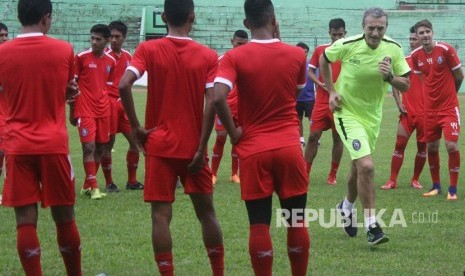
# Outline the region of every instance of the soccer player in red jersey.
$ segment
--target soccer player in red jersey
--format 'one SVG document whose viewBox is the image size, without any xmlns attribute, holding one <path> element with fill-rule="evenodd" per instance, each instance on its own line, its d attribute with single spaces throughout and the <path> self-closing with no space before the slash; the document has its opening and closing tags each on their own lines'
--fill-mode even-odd
<svg viewBox="0 0 465 276">
<path fill-rule="evenodd" d="M 322 78 L 321 73 L 318 77 L 314 74 L 319 67 L 319 58 L 324 52 L 324 50 L 337 40 L 344 37 L 346 33 L 344 20 L 340 18 L 330 19 L 329 26 L 329 33 L 331 40 L 331 44 L 324 44 L 316 47 L 310 61 L 308 73 L 308 77 L 316 84 L 317 89 L 315 105 L 312 113 L 310 131 L 308 142 L 304 155 L 307 163 L 307 171 L 310 175 L 311 168 L 318 151 L 318 143 L 323 131 L 331 129 L 333 141 L 331 169 L 327 179 L 327 184 L 334 185 L 337 183 L 336 178 L 337 171 L 343 154 L 343 144 L 338 134 L 334 125 L 333 114 L 329 108 L 329 96 Z M 341 62 L 331 63 L 332 75 L 333 81 L 336 82 L 341 68 Z"/>
<path fill-rule="evenodd" d="M 65 105 L 66 101 L 72 101 L 78 90 L 73 78 L 73 50 L 70 44 L 45 36 L 52 24 L 52 5 L 50 0 L 18 0 L 18 18 L 22 26 L 21 35 L 0 47 L 0 83 L 8 108 L 7 129 L 5 145 L 6 161 L 6 180 L 3 190 L 3 206 L 14 207 L 17 229 L 17 250 L 25 275 L 42 275 L 41 266 L 41 249 L 37 233 L 38 211 L 38 201 L 43 208 L 50 206 L 52 217 L 56 225 L 57 241 L 68 275 L 81 275 L 81 250 L 80 237 L 75 221 L 74 207 L 75 201 L 75 190 L 73 170 L 70 164 Z"/>
<path fill-rule="evenodd" d="M 216 115 L 215 120 L 215 125 L 216 137 L 215 144 L 213 148 L 211 166 L 213 175 L 212 180 L 213 184 L 216 184 L 217 178 L 217 173 L 223 154 L 224 147 L 227 137 L 227 133 L 218 117 Z M 233 147 L 231 151 L 231 161 L 232 169 L 231 174 L 230 181 L 234 183 L 240 183 L 240 179 L 238 174 L 238 170 L 239 164 L 238 157 L 234 147 Z M 248 37 L 247 33 L 243 30 L 236 30 L 231 41 L 233 48 L 246 44 L 248 41 Z M 232 89 L 234 90 L 228 95 L 228 104 L 231 110 L 233 118 L 237 119 L 237 93 L 236 89 Z M 221 60 L 223 56 L 219 56 L 219 60 Z"/>
<path fill-rule="evenodd" d="M 71 124 L 78 126 L 83 152 L 83 160 L 86 179 L 80 194 L 88 196 L 92 199 L 100 199 L 107 194 L 100 192 L 96 178 L 96 174 L 100 163 L 102 155 L 109 147 L 105 144 L 109 142 L 110 126 L 110 107 L 109 98 L 107 94 L 106 85 L 112 85 L 112 76 L 116 63 L 115 59 L 105 52 L 104 50 L 109 41 L 110 33 L 108 26 L 101 24 L 97 24 L 92 27 L 90 31 L 91 35 L 91 49 L 87 50 L 76 55 L 75 60 L 75 74 L 81 93 L 77 99 L 75 105 L 71 105 L 70 114 L 70 118 Z"/>
<path fill-rule="evenodd" d="M 119 82 L 130 63 L 132 57 L 130 53 L 121 48 L 126 38 L 127 30 L 126 24 L 119 20 L 110 23 L 108 26 L 111 32 L 110 41 L 111 47 L 106 52 L 116 60 L 116 64 L 113 76 L 113 82 L 107 86 L 108 93 L 110 104 L 110 142 L 107 144 L 109 148 L 104 151 L 101 160 L 102 170 L 104 174 L 106 182 L 106 192 L 119 192 L 118 187 L 113 183 L 112 174 L 112 160 L 111 151 L 114 145 L 116 133 L 121 132 L 129 143 L 129 148 L 127 152 L 126 158 L 128 174 L 128 180 L 126 185 L 126 189 L 131 190 L 141 190 L 145 186 L 137 181 L 136 175 L 139 161 L 139 151 L 136 145 L 130 135 L 131 130 L 129 121 L 122 105 L 118 89 Z"/>
<path fill-rule="evenodd" d="M 162 18 L 168 26 L 168 35 L 164 38 L 144 42 L 139 45 L 128 68 L 119 85 L 120 95 L 132 128 L 132 132 L 137 144 L 145 153 L 145 176 L 144 201 L 152 203 L 152 240 L 156 264 L 161 275 L 174 275 L 174 269 L 170 225 L 172 214 L 172 205 L 175 199 L 176 182 L 179 177 L 184 188 L 184 192 L 190 196 L 198 219 L 201 225 L 203 239 L 214 275 L 224 275 L 224 252 L 222 232 L 214 210 L 212 176 L 207 159 L 207 146 L 214 122 L 213 95 L 213 82 L 218 66 L 218 57 L 214 51 L 194 41 L 188 36 L 192 28 L 195 17 L 193 0 L 165 0 Z M 145 128 L 140 126 L 135 110 L 131 89 L 136 79 L 141 77 L 145 71 L 148 76 L 148 87 Z M 174 109 L 183 111 L 173 114 Z"/>
<path fill-rule="evenodd" d="M 426 161 L 426 144 L 424 138 L 424 128 L 423 85 L 421 78 L 416 74 L 410 74 L 410 88 L 400 96 L 401 91 L 393 87 L 393 94 L 400 113 L 399 118 L 399 122 L 395 147 L 392 157 L 391 164 L 391 173 L 390 178 L 386 184 L 380 188 L 386 190 L 397 188 L 397 177 L 404 159 L 404 152 L 411 134 L 416 130 L 417 148 L 417 152 L 414 165 L 414 173 L 410 185 L 413 189 L 421 189 L 422 187 L 418 180 Z M 410 29 L 410 49 L 412 51 L 421 46 L 421 42 L 418 38 L 415 32 L 413 25 Z M 413 71 L 412 57 L 407 55 L 406 60 Z"/>
<path fill-rule="evenodd" d="M 241 183 L 241 198 L 245 201 L 250 225 L 249 252 L 255 275 L 272 275 L 273 250 L 270 232 L 270 226 L 272 214 L 272 193 L 277 192 L 283 212 L 288 214 L 287 248 L 293 275 L 306 275 L 309 256 L 310 240 L 308 230 L 302 220 L 297 217 L 306 207 L 308 183 L 308 176 L 305 171 L 305 165 L 299 140 L 298 118 L 295 107 L 297 95 L 306 83 L 306 56 L 302 48 L 281 43 L 277 38 L 279 33 L 273 5 L 270 0 L 246 0 L 244 6 L 246 19 L 243 24 L 251 31 L 251 41 L 247 44 L 227 52 L 220 63 L 218 73 L 215 79 L 215 106 L 217 113 L 236 147 L 240 159 Z M 237 85 L 239 127 L 236 127 L 227 104 L 227 96 L 233 87 Z"/>
<path fill-rule="evenodd" d="M 7 107 L 5 103 L 4 94 L 5 93 L 0 93 L 0 175 L 2 174 L 4 158 L 4 142 L 6 131 L 6 123 L 5 123 Z M 8 34 L 8 30 L 7 26 L 3 23 L 0 22 L 0 44 L 2 44 L 7 41 L 9 40 Z M 0 197 L 0 204 L 1 202 L 1 195 Z"/>
<path fill-rule="evenodd" d="M 448 163 L 449 167 L 450 185 L 448 191 L 447 200 L 457 200 L 457 185 L 460 166 L 460 155 L 458 146 L 458 142 L 460 130 L 460 117 L 459 104 L 457 95 L 463 80 L 464 76 L 456 50 L 450 45 L 446 43 L 433 40 L 434 31 L 431 22 L 425 19 L 418 22 L 415 25 L 416 34 L 422 43 L 422 47 L 415 50 L 411 53 L 413 66 L 415 73 L 423 74 L 424 84 L 424 98 L 425 122 L 424 131 L 427 144 L 428 159 L 433 185 L 432 189 L 428 192 L 422 195 L 428 197 L 435 196 L 441 193 L 440 180 L 439 143 L 442 134 L 443 132 L 446 147 L 449 157 Z"/>
</svg>

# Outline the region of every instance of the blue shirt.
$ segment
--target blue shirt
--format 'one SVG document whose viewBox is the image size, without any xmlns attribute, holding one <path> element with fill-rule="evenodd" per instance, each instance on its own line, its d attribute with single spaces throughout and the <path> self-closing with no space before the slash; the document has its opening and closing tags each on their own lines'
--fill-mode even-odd
<svg viewBox="0 0 465 276">
<path fill-rule="evenodd" d="M 304 88 L 298 96 L 297 99 L 298 102 L 302 102 L 315 101 L 315 88 L 314 84 L 311 79 L 308 78 L 309 62 L 308 60 L 307 63 L 307 67 L 306 76 L 307 80 L 306 84 Z"/>
</svg>

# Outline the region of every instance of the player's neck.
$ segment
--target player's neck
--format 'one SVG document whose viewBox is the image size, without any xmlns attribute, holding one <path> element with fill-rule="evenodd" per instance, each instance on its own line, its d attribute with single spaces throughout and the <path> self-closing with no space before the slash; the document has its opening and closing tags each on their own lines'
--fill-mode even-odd
<svg viewBox="0 0 465 276">
<path fill-rule="evenodd" d="M 251 37 L 252 39 L 261 40 L 268 40 L 273 39 L 275 38 L 272 32 L 267 28 L 260 28 L 254 29 L 256 28 L 250 28 L 251 33 Z"/>
<path fill-rule="evenodd" d="M 42 29 L 40 25 L 31 25 L 29 26 L 23 26 L 22 29 L 21 33 L 23 34 L 30 33 L 41 33 L 45 34 L 44 30 Z"/>
<path fill-rule="evenodd" d="M 104 50 L 100 51 L 92 51 L 92 53 L 96 56 L 100 58 L 101 57 L 104 55 Z"/>
<path fill-rule="evenodd" d="M 436 41 L 432 41 L 432 43 L 428 45 L 424 46 L 423 45 L 423 49 L 424 49 L 427 54 L 428 52 L 428 54 L 432 52 L 437 43 Z"/>
<path fill-rule="evenodd" d="M 189 34 L 191 30 L 191 25 L 185 25 L 177 27 L 169 26 L 168 30 L 168 34 L 169 36 L 182 37 L 189 37 Z"/>
</svg>

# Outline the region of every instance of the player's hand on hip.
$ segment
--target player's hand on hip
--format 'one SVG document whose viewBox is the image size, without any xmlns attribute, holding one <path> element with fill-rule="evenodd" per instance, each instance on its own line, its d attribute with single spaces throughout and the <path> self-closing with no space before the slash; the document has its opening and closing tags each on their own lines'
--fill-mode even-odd
<svg viewBox="0 0 465 276">
<path fill-rule="evenodd" d="M 342 108 L 342 96 L 337 92 L 332 92 L 331 94 L 330 92 L 329 105 L 329 109 L 330 107 L 331 112 L 340 111 Z"/>
<path fill-rule="evenodd" d="M 148 130 L 140 126 L 139 127 L 133 128 L 131 132 L 131 134 L 133 137 L 135 143 L 139 150 L 140 151 L 145 155 L 145 143 L 150 133 L 151 133 L 157 129 L 155 128 L 153 128 Z"/>
<path fill-rule="evenodd" d="M 242 136 L 242 127 L 240 126 L 236 128 L 234 132 L 230 134 L 230 140 L 232 145 L 236 145 L 238 143 Z"/>
<path fill-rule="evenodd" d="M 197 151 L 194 156 L 194 157 L 191 162 L 188 166 L 188 170 L 193 173 L 195 173 L 201 170 L 205 165 L 205 160 L 204 153 L 202 152 Z"/>
<path fill-rule="evenodd" d="M 404 105 L 400 105 L 398 108 L 400 113 L 403 115 L 406 115 L 407 114 L 407 110 L 406 110 Z"/>
</svg>

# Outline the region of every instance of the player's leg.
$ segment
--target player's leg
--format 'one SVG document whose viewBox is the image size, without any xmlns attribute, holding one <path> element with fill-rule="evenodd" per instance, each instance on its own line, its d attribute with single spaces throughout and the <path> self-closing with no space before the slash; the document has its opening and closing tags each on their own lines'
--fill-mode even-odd
<svg viewBox="0 0 465 276">
<path fill-rule="evenodd" d="M 41 193 L 40 184 L 38 180 L 38 173 L 36 169 L 38 165 L 34 157 L 29 156 L 7 155 L 5 156 L 6 162 L 6 175 L 8 175 L 5 181 L 2 193 L 3 196 L 2 201 L 2 206 L 14 207 L 16 226 L 16 232 L 17 236 L 16 240 L 17 250 L 25 275 L 42 275 L 40 257 L 41 259 L 41 250 L 36 228 L 37 227 L 38 213 L 37 202 L 41 201 Z"/>
<path fill-rule="evenodd" d="M 140 154 L 138 149 L 131 136 L 129 133 L 123 133 L 124 136 L 128 142 L 129 146 L 126 157 L 126 161 L 128 174 L 128 178 L 126 186 L 126 189 L 131 190 L 142 190 L 145 186 L 137 180 L 137 172 L 139 161 Z"/>
<path fill-rule="evenodd" d="M 417 140 L 417 153 L 415 157 L 414 166 L 414 171 L 411 183 L 411 187 L 417 189 L 421 189 L 422 187 L 418 180 L 426 162 L 427 154 L 425 138 L 424 133 L 424 119 L 423 115 L 416 115 L 415 118 L 416 140 Z"/>
<path fill-rule="evenodd" d="M 397 131 L 395 148 L 391 160 L 391 164 L 390 177 L 387 183 L 380 188 L 386 190 L 393 189 L 397 188 L 397 177 L 403 163 L 405 149 L 407 145 L 411 132 L 408 126 L 408 119 L 407 115 L 400 115 L 400 118 Z"/>
<path fill-rule="evenodd" d="M 3 171 L 4 159 L 4 151 L 2 150 L 0 150 L 0 177 Z"/>
<path fill-rule="evenodd" d="M 303 125 L 302 123 L 305 111 L 305 109 L 304 102 L 301 102 L 297 101 L 296 106 L 296 110 L 299 122 L 299 128 L 300 142 L 303 149 L 306 146 L 305 141 L 305 139 L 303 133 Z"/>
<path fill-rule="evenodd" d="M 126 162 L 128 175 L 128 179 L 126 185 L 126 189 L 131 190 L 142 190 L 145 186 L 137 180 L 137 172 L 139 161 L 139 150 L 131 135 L 131 128 L 128 117 L 125 112 L 121 101 L 117 101 L 117 115 L 113 115 L 117 117 L 117 121 L 111 123 L 117 124 L 116 129 L 113 125 L 113 129 L 110 131 L 121 132 L 128 142 L 129 146 L 126 156 Z"/>
<path fill-rule="evenodd" d="M 57 240 L 60 252 L 65 264 L 66 270 L 68 275 L 82 275 L 81 268 L 81 245 L 79 232 L 74 217 L 74 205 L 66 205 L 64 206 L 52 206 L 51 208 L 52 216 L 56 225 L 57 236 Z"/>
<path fill-rule="evenodd" d="M 207 250 L 207 253 L 210 260 L 213 275 L 219 276 L 224 274 L 224 252 L 223 237 L 220 225 L 217 219 L 213 203 L 213 193 L 206 194 L 202 194 L 189 194 L 192 202 L 198 219 L 201 225 L 204 244 Z"/>
<path fill-rule="evenodd" d="M 245 200 L 250 226 L 249 243 L 249 252 L 253 269 L 256 275 L 270 276 L 272 275 L 273 253 L 272 239 L 270 233 L 270 227 L 272 211 L 272 197 L 269 196 L 265 198 L 252 200 Z"/>
<path fill-rule="evenodd" d="M 172 252 L 172 239 L 170 229 L 170 224 L 172 217 L 172 202 L 151 202 L 152 222 L 152 242 L 155 258 L 159 271 L 161 275 L 174 275 L 174 268 Z"/>
<path fill-rule="evenodd" d="M 212 180 L 213 184 L 216 184 L 217 176 L 217 174 L 221 160 L 223 155 L 224 147 L 226 141 L 227 135 L 227 133 L 218 117 L 216 115 L 215 119 L 215 123 L 216 137 L 215 144 L 213 148 L 211 165 L 213 177 Z"/>
<path fill-rule="evenodd" d="M 281 208 L 291 214 L 288 220 L 289 227 L 287 229 L 287 245 L 288 255 L 291 265 L 292 275 L 306 275 L 309 260 L 310 238 L 307 228 L 305 224 L 305 220 L 300 221 L 293 217 L 293 214 L 299 216 L 304 214 L 307 198 L 307 194 L 304 194 L 285 199 L 280 199 Z M 293 226 L 293 222 L 297 222 L 297 224 Z M 292 210 L 298 211 L 294 213 Z"/>
<path fill-rule="evenodd" d="M 112 177 L 112 151 L 115 141 L 115 134 L 110 134 L 108 143 L 103 144 L 103 147 L 101 159 L 101 164 L 106 184 L 106 189 L 105 187 L 106 192 L 120 192 L 120 191 L 116 184 L 114 184 Z"/>
<path fill-rule="evenodd" d="M 424 130 L 425 140 L 427 144 L 427 148 L 428 162 L 430 168 L 430 172 L 433 185 L 431 189 L 427 192 L 423 194 L 424 197 L 428 197 L 435 196 L 441 193 L 440 176 L 440 169 L 439 146 L 439 142 L 441 138 L 442 133 L 442 129 L 440 123 L 440 118 L 438 112 L 427 112 L 424 117 L 429 119 L 425 121 Z"/>
<path fill-rule="evenodd" d="M 40 244 L 36 229 L 38 217 L 38 208 L 36 203 L 14 208 L 16 221 L 17 235 L 17 250 L 25 275 L 29 276 L 42 275 L 40 258 L 41 256 L 41 251 Z"/>
<path fill-rule="evenodd" d="M 332 132 L 333 145 L 332 150 L 332 154 L 331 169 L 327 179 L 327 184 L 331 185 L 335 185 L 337 183 L 336 179 L 337 173 L 341 159 L 342 159 L 343 149 L 343 144 L 339 135 L 335 129 Z"/>
<path fill-rule="evenodd" d="M 449 186 L 447 200 L 457 200 L 457 189 L 458 179 L 460 167 L 460 154 L 458 144 L 459 137 L 460 131 L 460 115 L 458 107 L 456 108 L 447 113 L 446 113 L 441 116 L 441 120 L 442 130 L 444 134 L 444 138 L 449 159 L 448 163 L 450 182 Z"/>
<path fill-rule="evenodd" d="M 318 148 L 318 142 L 322 134 L 322 130 L 311 129 L 309 135 L 307 145 L 304 152 L 304 157 L 306 161 L 306 170 L 308 174 L 310 174 L 312 166 L 313 161 L 315 158 L 317 154 Z"/>
<path fill-rule="evenodd" d="M 236 149 L 234 145 L 232 145 L 231 154 L 231 173 L 230 182 L 238 184 L 240 183 L 240 179 L 238 171 L 239 171 L 239 158 Z"/>
<path fill-rule="evenodd" d="M 94 157 L 95 151 L 95 143 L 97 126 L 94 118 L 85 117 L 83 118 L 77 118 L 77 124 L 79 133 L 82 146 L 83 156 L 83 163 L 85 174 L 85 181 L 81 190 L 81 195 L 91 196 L 91 189 L 98 189 L 98 185 L 96 177 L 97 172 L 97 168 Z"/>
<path fill-rule="evenodd" d="M 343 228 L 344 232 L 350 237 L 356 237 L 358 230 L 356 226 L 356 221 L 353 220 L 356 219 L 356 215 L 354 211 L 354 205 L 358 195 L 357 183 L 358 179 L 358 172 L 357 167 L 355 161 L 351 161 L 351 166 L 348 179 L 347 191 L 347 195 L 343 201 L 336 206 L 336 210 L 337 209 L 342 218 L 344 227 Z"/>
</svg>

